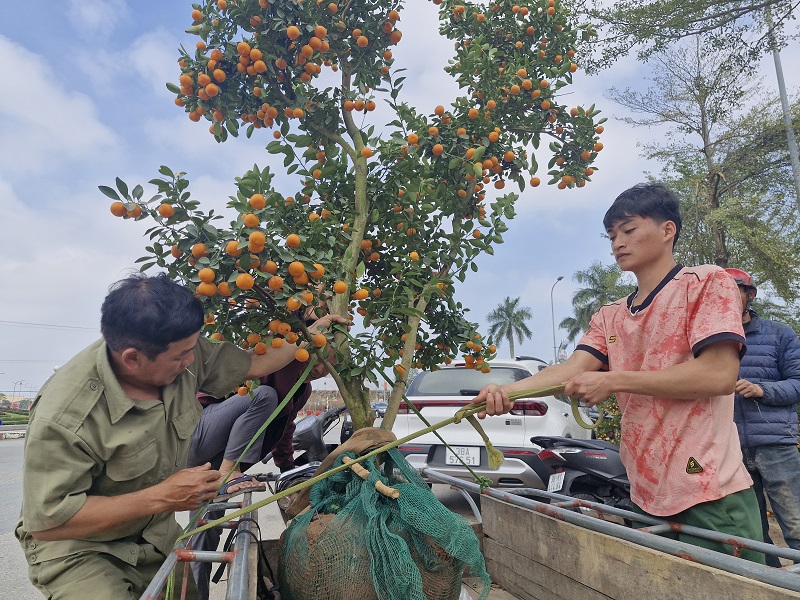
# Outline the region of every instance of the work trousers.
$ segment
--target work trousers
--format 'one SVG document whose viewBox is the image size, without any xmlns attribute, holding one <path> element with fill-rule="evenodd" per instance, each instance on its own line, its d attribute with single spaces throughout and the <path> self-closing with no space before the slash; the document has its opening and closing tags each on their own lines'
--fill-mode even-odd
<svg viewBox="0 0 800 600">
<path fill-rule="evenodd" d="M 30 579 L 37 589 L 49 600 L 103 599 L 126 600 L 138 600 L 154 577 L 167 557 L 149 543 L 139 544 L 139 551 L 134 565 L 109 554 L 87 551 L 30 565 L 29 569 Z M 187 598 L 193 600 L 198 598 L 192 575 L 186 571 Z M 180 597 L 180 592 L 183 581 L 183 569 L 179 566 L 174 597 Z"/>
</svg>

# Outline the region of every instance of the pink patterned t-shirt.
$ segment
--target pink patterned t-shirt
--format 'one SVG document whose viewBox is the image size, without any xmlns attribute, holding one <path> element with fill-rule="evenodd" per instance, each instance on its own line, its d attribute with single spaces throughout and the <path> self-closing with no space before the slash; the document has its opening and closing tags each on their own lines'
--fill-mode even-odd
<svg viewBox="0 0 800 600">
<path fill-rule="evenodd" d="M 733 419 L 734 395 L 695 399 L 673 399 L 618 392 L 617 399 L 622 412 L 621 457 L 630 479 L 632 500 L 646 512 L 659 516 L 674 515 L 697 504 L 718 499 L 751 486 L 752 481 L 743 464 L 737 430 Z M 607 364 L 611 371 L 654 371 L 693 360 L 710 344 L 722 341 L 736 341 L 744 351 L 745 339 L 741 321 L 741 301 L 736 284 L 720 267 L 710 265 L 688 268 L 678 264 L 640 306 L 632 307 L 633 295 L 603 307 L 593 316 L 589 329 L 576 349 L 589 352 Z"/>
</svg>

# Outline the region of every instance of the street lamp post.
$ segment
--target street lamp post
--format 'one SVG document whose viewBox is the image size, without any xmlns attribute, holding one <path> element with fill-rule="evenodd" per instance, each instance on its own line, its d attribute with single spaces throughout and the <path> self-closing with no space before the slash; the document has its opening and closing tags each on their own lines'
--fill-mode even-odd
<svg viewBox="0 0 800 600">
<path fill-rule="evenodd" d="M 16 401 L 16 394 L 17 384 L 21 385 L 20 386 L 20 392 L 22 389 L 22 385 L 25 381 L 26 380 L 22 379 L 15 382 L 14 381 L 14 386 L 12 396 L 14 399 L 12 403 Z"/>
<path fill-rule="evenodd" d="M 555 329 L 554 305 L 553 302 L 553 292 L 555 287 L 564 277 L 559 275 L 551 288 L 550 298 L 551 302 L 551 316 L 553 332 L 553 339 L 554 361 L 555 365 L 557 361 L 557 349 Z"/>
</svg>

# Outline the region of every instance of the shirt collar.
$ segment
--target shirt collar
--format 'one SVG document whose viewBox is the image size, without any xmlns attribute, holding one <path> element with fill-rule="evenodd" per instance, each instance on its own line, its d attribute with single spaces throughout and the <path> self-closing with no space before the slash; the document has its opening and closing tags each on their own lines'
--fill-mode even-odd
<svg viewBox="0 0 800 600">
<path fill-rule="evenodd" d="M 636 306 L 633 306 L 633 302 L 638 294 L 638 285 L 633 293 L 629 295 L 626 302 L 628 309 L 632 315 L 648 307 L 652 302 L 656 296 L 677 274 L 680 270 L 685 267 L 681 264 L 676 264 L 642 303 Z"/>
<path fill-rule="evenodd" d="M 128 411 L 136 406 L 134 401 L 127 396 L 121 387 L 111 365 L 108 346 L 104 341 L 97 350 L 97 369 L 100 381 L 104 389 L 104 393 L 109 410 L 109 413 L 112 424 L 118 422 Z"/>
</svg>

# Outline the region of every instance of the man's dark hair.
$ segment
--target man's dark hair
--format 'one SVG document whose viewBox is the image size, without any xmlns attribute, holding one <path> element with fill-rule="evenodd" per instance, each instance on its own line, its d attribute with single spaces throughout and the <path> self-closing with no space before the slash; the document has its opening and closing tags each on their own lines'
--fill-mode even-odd
<svg viewBox="0 0 800 600">
<path fill-rule="evenodd" d="M 201 302 L 186 288 L 171 281 L 164 273 L 150 278 L 142 274 L 135 274 L 112 285 L 101 307 L 101 332 L 109 347 L 114 351 L 121 351 L 132 346 L 142 352 L 151 360 L 166 350 L 171 343 L 188 337 L 198 332 L 203 326 L 203 310 Z"/>
<path fill-rule="evenodd" d="M 604 216 L 603 222 L 604 228 L 608 231 L 619 222 L 632 217 L 641 217 L 650 218 L 660 224 L 666 221 L 673 221 L 676 227 L 676 233 L 673 242 L 673 249 L 677 242 L 682 228 L 682 222 L 680 214 L 680 203 L 675 194 L 662 184 L 642 184 L 636 185 L 621 193 L 615 200 Z"/>
</svg>

